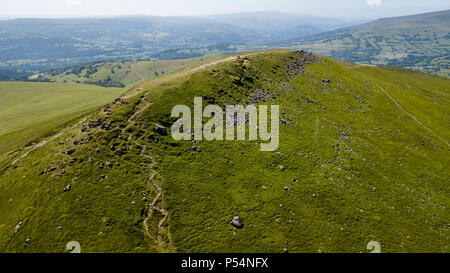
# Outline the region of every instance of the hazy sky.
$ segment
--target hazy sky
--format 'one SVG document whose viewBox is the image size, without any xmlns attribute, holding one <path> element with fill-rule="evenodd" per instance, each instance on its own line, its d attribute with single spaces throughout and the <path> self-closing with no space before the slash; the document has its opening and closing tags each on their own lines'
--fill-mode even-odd
<svg viewBox="0 0 450 273">
<path fill-rule="evenodd" d="M 378 18 L 426 12 L 431 11 L 450 9 L 450 0 L 0 0 L 0 17 L 69 17 L 92 16 L 135 15 L 196 15 L 256 11 L 276 11 L 307 14 L 329 17 Z"/>
</svg>

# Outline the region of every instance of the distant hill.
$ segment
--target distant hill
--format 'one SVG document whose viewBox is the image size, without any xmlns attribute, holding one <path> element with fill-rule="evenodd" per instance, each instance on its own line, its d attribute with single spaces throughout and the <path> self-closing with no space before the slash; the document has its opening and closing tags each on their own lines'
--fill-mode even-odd
<svg viewBox="0 0 450 273">
<path fill-rule="evenodd" d="M 341 27 L 349 23 L 342 20 L 273 12 L 227 15 L 178 17 L 142 16 L 106 18 L 50 19 L 19 19 L 0 21 L 0 69 L 39 72 L 102 60 L 151 59 L 167 59 L 195 57 L 207 54 L 214 54 L 245 49 L 264 48 L 278 45 L 280 41 L 292 38 L 298 38 Z M 178 50 L 196 50 L 200 55 L 192 55 L 177 54 Z"/>
<path fill-rule="evenodd" d="M 342 59 L 346 61 L 377 65 L 390 65 L 414 69 L 445 77 L 450 77 L 450 10 L 437 12 L 392 18 L 380 19 L 376 21 L 360 25 L 322 33 L 288 43 L 297 48 L 307 49 L 322 54 Z"/>
<path fill-rule="evenodd" d="M 265 33 L 273 33 L 279 31 L 284 31 L 287 29 L 292 29 L 301 26 L 312 26 L 323 31 L 330 30 L 357 24 L 365 21 L 361 20 L 349 20 L 321 17 L 308 15 L 289 13 L 284 13 L 273 11 L 268 12 L 250 12 L 227 14 L 220 14 L 203 16 L 201 17 L 216 22 L 221 23 Z"/>
<path fill-rule="evenodd" d="M 40 71 L 61 68 L 71 65 L 109 59 L 137 59 L 152 58 L 157 53 L 172 49 L 180 49 L 201 48 L 224 43 L 243 43 L 255 39 L 255 34 L 247 30 L 228 25 L 212 23 L 198 18 L 176 17 L 120 17 L 96 19 L 89 18 L 79 19 L 20 19 L 4 21 L 0 21 L 0 68 L 4 67 Z"/>
<path fill-rule="evenodd" d="M 65 69 L 54 70 L 46 73 L 37 74 L 29 77 L 29 80 L 40 81 L 46 81 L 66 83 L 76 83 L 93 84 L 106 87 L 123 87 L 130 88 L 138 84 L 166 74 L 171 73 L 179 69 L 185 68 L 196 64 L 207 63 L 227 56 L 230 54 L 220 54 L 218 55 L 210 55 L 202 57 L 174 60 L 137 61 L 109 61 L 85 64 L 79 65 Z M 181 51 L 176 52 L 181 53 Z"/>
</svg>

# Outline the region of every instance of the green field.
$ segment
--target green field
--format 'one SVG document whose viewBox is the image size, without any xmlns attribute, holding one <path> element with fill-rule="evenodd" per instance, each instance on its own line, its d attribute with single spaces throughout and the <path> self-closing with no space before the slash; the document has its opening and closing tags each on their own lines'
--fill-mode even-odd
<svg viewBox="0 0 450 273">
<path fill-rule="evenodd" d="M 237 58 L 192 70 L 186 69 L 144 83 L 130 90 L 120 101 L 98 111 L 88 120 L 93 126 L 66 127 L 58 137 L 14 156 L 19 160 L 0 171 L 0 252 L 67 252 L 66 244 L 71 241 L 80 242 L 82 252 L 276 252 L 349 252 L 353 253 L 368 252 L 367 245 L 372 240 L 381 243 L 381 252 L 449 252 L 449 153 L 450 80 L 404 69 L 371 67 L 349 64 L 297 51 L 274 50 L 246 54 L 246 58 Z M 181 103 L 192 107 L 195 96 L 204 97 L 204 105 L 212 103 L 222 106 L 233 104 L 277 104 L 281 111 L 280 145 L 277 152 L 260 152 L 260 141 L 173 141 L 169 127 L 177 120 L 170 117 L 172 107 Z M 246 226 L 240 230 L 234 229 L 229 222 L 237 215 L 241 216 Z M 169 128 L 169 135 L 158 134 L 156 124 Z"/>
<path fill-rule="evenodd" d="M 69 121 L 90 111 L 96 110 L 102 105 L 111 101 L 126 91 L 124 89 L 114 88 L 105 88 L 91 85 L 73 84 L 49 83 L 13 82 L 0 82 L 0 123 L 0 155 L 25 145 L 37 138 L 50 132 L 55 128 Z"/>
</svg>

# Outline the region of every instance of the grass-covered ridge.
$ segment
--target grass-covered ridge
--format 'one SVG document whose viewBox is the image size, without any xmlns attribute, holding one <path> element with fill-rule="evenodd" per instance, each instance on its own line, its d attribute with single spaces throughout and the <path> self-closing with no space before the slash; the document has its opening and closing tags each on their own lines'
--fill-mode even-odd
<svg viewBox="0 0 450 273">
<path fill-rule="evenodd" d="M 383 252 L 448 252 L 448 179 L 449 148 L 448 144 L 449 80 L 406 70 L 355 66 L 300 52 L 280 50 L 254 53 L 193 71 L 188 69 L 144 83 L 74 127 L 70 127 L 45 145 L 37 148 L 0 173 L 0 252 L 63 252 L 67 243 L 74 240 L 81 243 L 82 252 L 282 252 L 361 252 L 366 252 L 366 244 L 372 240 L 379 241 Z M 176 121 L 170 115 L 172 107 L 179 104 L 193 105 L 194 96 L 202 96 L 205 102 L 220 104 L 280 104 L 282 122 L 279 152 L 261 153 L 257 142 L 240 141 L 178 142 L 155 132 L 156 123 L 168 127 Z M 246 225 L 238 231 L 229 224 L 235 214 L 240 216 Z M 258 99 L 266 90 L 270 93 L 265 102 Z"/>
</svg>

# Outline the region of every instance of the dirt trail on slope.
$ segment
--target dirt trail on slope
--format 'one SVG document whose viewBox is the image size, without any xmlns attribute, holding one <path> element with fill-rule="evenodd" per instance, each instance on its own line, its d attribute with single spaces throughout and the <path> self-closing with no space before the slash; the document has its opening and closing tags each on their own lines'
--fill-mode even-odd
<svg viewBox="0 0 450 273">
<path fill-rule="evenodd" d="M 185 76 L 192 73 L 206 68 L 220 63 L 236 59 L 238 59 L 238 58 L 237 54 L 236 56 L 231 56 L 227 58 L 209 63 L 200 65 L 200 66 L 189 69 L 185 71 L 176 71 L 166 75 L 166 76 L 156 78 L 142 83 L 132 89 L 120 98 L 127 99 L 136 95 L 145 90 L 145 84 L 149 82 L 153 82 L 154 83 L 159 81 L 165 81 L 183 76 Z"/>
<path fill-rule="evenodd" d="M 145 155 L 146 147 L 145 145 L 140 156 L 149 158 L 153 161 L 149 166 L 150 175 L 148 179 L 148 182 L 152 183 L 153 187 L 156 189 L 157 193 L 156 195 L 148 206 L 148 211 L 147 215 L 144 219 L 143 223 L 144 229 L 144 233 L 150 238 L 159 246 L 163 249 L 171 251 L 174 249 L 169 230 L 163 226 L 166 221 L 168 221 L 169 216 L 169 212 L 164 208 L 164 197 L 161 185 L 159 185 L 158 180 L 155 178 L 158 174 L 153 168 L 156 163 L 151 155 Z M 159 212 L 163 217 L 158 223 L 157 229 L 156 236 L 151 236 L 149 229 L 149 222 L 153 216 L 155 212 Z M 164 239 L 164 235 L 166 235 L 169 241 L 167 245 Z M 159 206 L 155 205 L 160 202 Z"/>
<path fill-rule="evenodd" d="M 145 78 L 138 72 L 132 67 L 134 66 L 129 67 L 131 68 L 131 71 L 137 75 L 138 75 L 138 77 L 142 80 L 140 81 L 145 81 Z"/>
<path fill-rule="evenodd" d="M 136 125 L 136 118 L 151 105 L 144 97 L 149 93 L 146 93 L 140 100 L 137 105 L 137 109 L 133 115 L 127 120 L 128 122 L 127 126 L 121 131 L 121 135 L 128 135 L 127 139 L 133 143 L 132 145 L 141 146 L 143 148 L 140 154 L 141 157 L 149 158 L 152 162 L 146 167 L 148 168 L 149 176 L 147 180 L 156 190 L 156 195 L 148 205 L 148 211 L 143 221 L 143 233 L 150 238 L 154 243 L 160 247 L 163 252 L 175 252 L 175 250 L 169 229 L 164 226 L 169 220 L 169 212 L 165 209 L 164 200 L 164 196 L 162 188 L 160 184 L 162 179 L 158 177 L 158 172 L 153 168 L 157 164 L 152 155 L 147 154 L 147 146 L 136 139 L 133 140 L 134 135 L 126 132 L 128 127 Z M 149 225 L 149 222 L 156 213 L 160 213 L 163 217 L 158 223 L 157 227 L 156 234 L 152 236 Z M 132 148 L 127 145 L 128 148 Z"/>
<path fill-rule="evenodd" d="M 170 215 L 164 206 L 164 196 L 162 187 L 160 184 L 161 178 L 158 179 L 158 172 L 153 168 L 157 164 L 152 156 L 146 154 L 146 146 L 137 140 L 132 140 L 134 135 L 130 134 L 127 138 L 135 144 L 144 147 L 141 153 L 141 157 L 149 158 L 152 162 L 148 165 L 149 173 L 148 181 L 156 190 L 156 195 L 148 205 L 148 212 L 144 219 L 143 224 L 144 233 L 160 247 L 165 251 L 174 252 L 175 248 L 169 230 L 165 225 L 169 220 Z M 136 117 L 150 107 L 151 103 L 144 98 L 148 95 L 148 91 L 142 96 L 138 104 L 138 108 L 132 116 L 128 120 L 128 126 L 122 130 L 122 134 L 126 134 L 126 130 L 128 127 L 136 124 Z M 199 66 L 183 72 L 175 73 L 174 77 L 181 77 L 217 64 L 239 58 L 236 56 L 231 56 L 231 57 L 205 64 Z M 156 235 L 152 235 L 150 230 L 149 223 L 156 213 L 162 214 L 162 219 L 159 220 L 157 227 Z M 135 91 L 144 91 L 143 87 L 137 87 Z"/>
<path fill-rule="evenodd" d="M 236 59 L 239 57 L 237 56 L 230 56 L 230 57 L 220 60 L 205 64 L 199 66 L 187 71 L 180 74 L 180 75 L 184 75 L 201 70 L 208 67 L 224 62 Z"/>
<path fill-rule="evenodd" d="M 30 149 L 29 151 L 20 156 L 7 166 L 7 168 L 13 165 L 30 154 L 32 152 L 38 148 L 43 146 L 47 144 L 49 142 L 59 137 L 69 130 L 74 128 L 78 126 L 84 122 L 89 118 L 92 116 L 87 116 L 74 125 L 68 128 L 62 130 L 58 133 L 49 138 L 42 141 L 28 148 L 24 148 L 26 149 Z"/>
<path fill-rule="evenodd" d="M 428 127 L 421 122 L 414 116 L 408 112 L 391 96 L 384 88 L 379 85 L 375 83 L 375 84 L 391 101 L 402 111 L 410 117 L 417 123 L 443 142 L 448 146 L 450 146 L 448 142 L 443 138 Z"/>
</svg>

